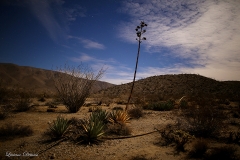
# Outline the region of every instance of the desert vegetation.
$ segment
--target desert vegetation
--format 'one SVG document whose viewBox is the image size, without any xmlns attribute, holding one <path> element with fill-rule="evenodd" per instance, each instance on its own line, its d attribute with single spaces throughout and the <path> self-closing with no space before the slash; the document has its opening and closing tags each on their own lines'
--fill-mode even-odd
<svg viewBox="0 0 240 160">
<path fill-rule="evenodd" d="M 76 93 L 76 97 L 84 95 L 84 98 L 79 101 L 74 101 L 77 105 L 70 110 L 63 98 L 58 94 L 48 94 L 48 92 L 42 92 L 17 86 L 15 88 L 7 87 L 3 82 L 0 86 L 0 136 L 1 146 L 0 159 L 8 159 L 5 152 L 10 152 L 19 154 L 25 151 L 37 154 L 39 156 L 31 158 L 50 159 L 94 159 L 97 157 L 100 159 L 239 159 L 240 153 L 240 121 L 239 84 L 236 82 L 219 82 L 202 76 L 196 75 L 183 74 L 181 75 L 169 75 L 150 77 L 135 82 L 135 87 L 127 111 L 126 106 L 128 102 L 128 94 L 132 84 L 125 84 L 116 86 L 93 93 L 86 93 L 82 92 L 78 94 L 73 88 L 81 83 L 88 86 L 85 80 L 80 79 L 80 81 L 72 77 L 73 83 L 67 78 L 66 84 L 76 84 L 71 86 L 63 85 L 71 89 L 59 90 L 59 93 L 66 91 L 65 98 L 69 95 L 69 100 L 75 100 L 71 93 Z"/>
</svg>

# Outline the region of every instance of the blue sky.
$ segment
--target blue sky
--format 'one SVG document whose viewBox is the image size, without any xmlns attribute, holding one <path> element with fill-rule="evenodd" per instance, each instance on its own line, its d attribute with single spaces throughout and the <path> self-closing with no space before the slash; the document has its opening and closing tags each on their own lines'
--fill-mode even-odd
<svg viewBox="0 0 240 160">
<path fill-rule="evenodd" d="M 0 5 L 0 63 L 13 63 L 21 65 L 47 69 L 54 69 L 65 64 L 76 66 L 82 62 L 97 71 L 102 67 L 107 69 L 101 80 L 116 84 L 126 83 L 132 81 L 133 77 L 138 44 L 135 28 L 142 21 L 148 24 L 144 36 L 148 39 L 142 42 L 138 67 L 137 79 L 156 75 L 169 74 L 194 73 L 198 74 L 219 80 L 240 80 L 240 1 L 235 0 L 131 0 L 59 0 L 1 0 Z"/>
</svg>

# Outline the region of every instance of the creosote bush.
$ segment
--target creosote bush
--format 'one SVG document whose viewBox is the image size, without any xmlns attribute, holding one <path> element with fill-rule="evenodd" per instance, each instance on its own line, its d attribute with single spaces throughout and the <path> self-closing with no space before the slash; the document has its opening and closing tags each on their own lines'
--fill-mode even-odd
<svg viewBox="0 0 240 160">
<path fill-rule="evenodd" d="M 93 85 L 94 85 L 95 81 L 99 80 L 102 76 L 104 72 L 103 68 L 95 75 L 93 71 L 88 67 L 82 65 L 82 64 L 76 67 L 70 67 L 66 65 L 65 66 L 64 68 L 59 68 L 58 71 L 60 72 L 56 73 L 56 72 L 52 74 L 52 78 L 54 81 L 55 87 L 58 93 L 58 96 L 66 107 L 67 109 L 70 113 L 77 113 L 84 103 L 86 99 L 89 95 Z"/>
<path fill-rule="evenodd" d="M 14 124 L 10 123 L 11 124 L 6 124 L 1 127 L 0 128 L 0 137 L 1 139 L 18 137 L 18 136 L 21 137 L 29 136 L 33 134 L 33 129 L 29 126 L 22 125 L 18 124 Z"/>
</svg>

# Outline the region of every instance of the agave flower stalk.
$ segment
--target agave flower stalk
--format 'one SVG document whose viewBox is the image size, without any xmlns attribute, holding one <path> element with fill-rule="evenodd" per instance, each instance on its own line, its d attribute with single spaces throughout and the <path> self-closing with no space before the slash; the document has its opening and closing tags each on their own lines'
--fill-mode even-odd
<svg viewBox="0 0 240 160">
<path fill-rule="evenodd" d="M 147 31 L 142 29 L 148 25 L 143 21 L 141 21 L 140 25 L 136 27 L 136 33 L 138 38 L 135 39 L 138 41 L 138 50 L 136 62 L 134 76 L 132 85 L 129 97 L 127 102 L 126 109 L 127 111 L 128 107 L 128 106 L 130 102 L 133 91 L 134 86 L 135 82 L 136 74 L 138 65 L 138 61 L 140 52 L 140 45 L 142 41 L 142 40 L 146 40 L 146 37 L 142 37 L 142 34 L 146 32 Z"/>
</svg>

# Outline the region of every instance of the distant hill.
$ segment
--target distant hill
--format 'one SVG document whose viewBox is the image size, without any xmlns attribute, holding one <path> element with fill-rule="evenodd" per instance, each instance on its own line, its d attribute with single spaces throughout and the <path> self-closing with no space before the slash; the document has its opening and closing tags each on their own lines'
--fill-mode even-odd
<svg viewBox="0 0 240 160">
<path fill-rule="evenodd" d="M 138 97 L 152 99 L 161 99 L 165 97 L 180 98 L 183 96 L 209 96 L 235 98 L 235 99 L 240 97 L 240 81 L 219 81 L 199 75 L 193 74 L 181 74 L 177 75 L 162 75 L 150 77 L 136 81 L 134 88 L 134 97 Z M 107 97 L 114 98 L 118 97 L 126 100 L 129 95 L 132 83 L 125 84 L 114 86 L 100 91 L 93 96 L 100 97 Z"/>
<path fill-rule="evenodd" d="M 0 63 L 0 78 L 2 85 L 3 85 L 9 88 L 16 87 L 37 91 L 35 92 L 40 93 L 44 92 L 49 93 L 54 93 L 55 91 L 54 84 L 53 80 L 49 78 L 51 74 L 52 71 L 43 69 L 25 66 L 19 66 L 14 64 L 6 63 Z M 92 92 L 94 92 L 114 86 L 114 84 L 106 83 L 108 82 L 97 81 L 93 87 Z M 59 74 L 63 74 L 65 73 L 61 73 Z"/>
</svg>

